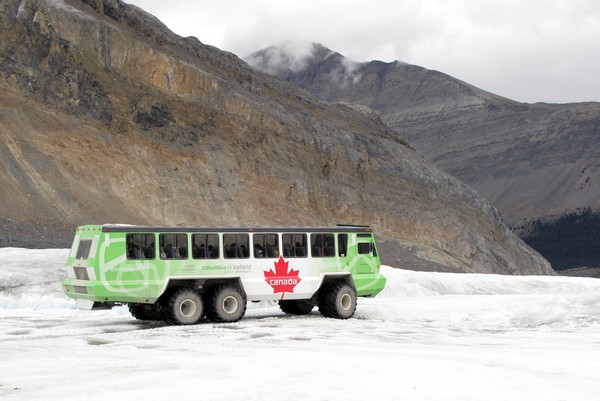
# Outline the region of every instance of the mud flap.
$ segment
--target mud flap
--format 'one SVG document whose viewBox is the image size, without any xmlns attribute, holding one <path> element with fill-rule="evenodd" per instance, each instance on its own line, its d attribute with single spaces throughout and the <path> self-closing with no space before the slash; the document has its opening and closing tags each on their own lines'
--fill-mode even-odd
<svg viewBox="0 0 600 401">
<path fill-rule="evenodd" d="M 108 303 L 96 302 L 91 300 L 81 299 L 77 299 L 77 304 L 76 304 L 78 309 L 95 310 L 111 309 L 114 305 L 112 303 Z"/>
</svg>

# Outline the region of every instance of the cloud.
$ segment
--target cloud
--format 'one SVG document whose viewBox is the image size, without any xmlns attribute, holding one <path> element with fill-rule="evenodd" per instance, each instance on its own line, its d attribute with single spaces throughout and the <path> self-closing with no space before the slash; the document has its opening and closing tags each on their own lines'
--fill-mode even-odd
<svg viewBox="0 0 600 401">
<path fill-rule="evenodd" d="M 247 63 L 273 75 L 277 75 L 284 74 L 288 71 L 297 72 L 310 68 L 311 64 L 325 60 L 337 54 L 330 50 L 324 52 L 325 48 L 322 45 L 314 43 L 297 40 L 295 41 L 288 41 L 278 45 L 271 46 L 259 52 L 254 53 L 244 58 Z M 342 57 L 340 65 L 330 71 L 327 77 L 333 82 L 343 88 L 347 87 L 358 82 L 362 76 L 359 71 L 361 64 L 350 59 Z"/>
<path fill-rule="evenodd" d="M 336 69 L 331 73 L 331 77 L 332 81 L 342 88 L 346 88 L 359 82 L 362 76 L 358 70 L 361 64 L 346 58 L 342 59 L 341 67 Z"/>
<path fill-rule="evenodd" d="M 294 41 L 287 41 L 283 43 L 266 48 L 263 54 L 255 54 L 244 59 L 251 65 L 259 65 L 267 72 L 274 75 L 281 71 L 299 71 L 307 67 L 314 56 L 314 51 L 315 43 L 298 40 Z"/>
</svg>

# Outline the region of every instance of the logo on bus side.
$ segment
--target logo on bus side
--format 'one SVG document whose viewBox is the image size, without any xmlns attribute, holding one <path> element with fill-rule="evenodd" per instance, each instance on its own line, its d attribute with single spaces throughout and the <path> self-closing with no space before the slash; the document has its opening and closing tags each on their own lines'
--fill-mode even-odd
<svg viewBox="0 0 600 401">
<path fill-rule="evenodd" d="M 290 269 L 288 272 L 289 262 L 284 260 L 281 255 L 278 260 L 279 261 L 274 262 L 275 270 L 271 269 L 268 271 L 264 271 L 265 280 L 273 289 L 275 293 L 282 293 L 282 299 L 285 292 L 294 293 L 294 287 L 302 280 L 299 276 L 299 270 Z"/>
</svg>

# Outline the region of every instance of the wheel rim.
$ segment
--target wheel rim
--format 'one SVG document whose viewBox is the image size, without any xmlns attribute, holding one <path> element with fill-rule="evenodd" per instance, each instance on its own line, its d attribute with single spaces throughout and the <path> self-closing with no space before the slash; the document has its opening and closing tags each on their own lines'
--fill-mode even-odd
<svg viewBox="0 0 600 401">
<path fill-rule="evenodd" d="M 179 307 L 181 313 L 184 317 L 188 318 L 192 316 L 196 313 L 197 308 L 196 304 L 192 300 L 186 299 L 181 303 L 180 308 Z"/>
<path fill-rule="evenodd" d="M 340 305 L 343 310 L 346 311 L 350 309 L 352 305 L 352 297 L 348 294 L 342 294 L 341 298 L 340 299 Z"/>
<path fill-rule="evenodd" d="M 233 296 L 228 296 L 223 299 L 222 306 L 223 311 L 224 311 L 229 314 L 234 313 L 238 308 L 238 300 Z"/>
</svg>

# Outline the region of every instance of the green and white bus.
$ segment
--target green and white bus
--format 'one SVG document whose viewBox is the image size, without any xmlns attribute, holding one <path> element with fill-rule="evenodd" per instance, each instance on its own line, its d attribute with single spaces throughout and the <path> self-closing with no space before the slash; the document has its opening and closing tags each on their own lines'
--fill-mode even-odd
<svg viewBox="0 0 600 401">
<path fill-rule="evenodd" d="M 200 227 L 105 225 L 86 225 L 77 228 L 67 263 L 67 279 L 62 283 L 66 295 L 76 300 L 78 307 L 87 309 L 104 308 L 126 304 L 135 318 L 144 320 L 161 319 L 172 324 L 196 324 L 204 317 L 215 322 L 235 322 L 245 315 L 247 301 L 277 300 L 281 310 L 290 314 L 309 314 L 317 305 L 321 314 L 327 317 L 346 319 L 354 315 L 357 297 L 373 297 L 383 290 L 387 279 L 379 273 L 381 264 L 372 230 L 364 226 L 296 227 Z"/>
</svg>

